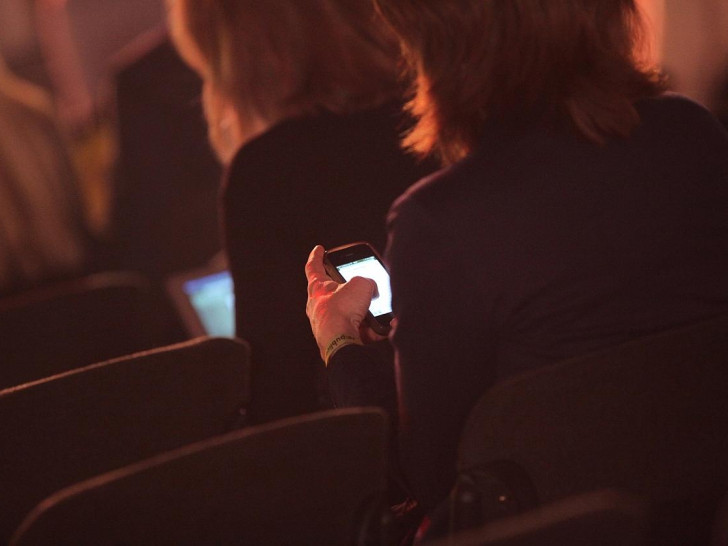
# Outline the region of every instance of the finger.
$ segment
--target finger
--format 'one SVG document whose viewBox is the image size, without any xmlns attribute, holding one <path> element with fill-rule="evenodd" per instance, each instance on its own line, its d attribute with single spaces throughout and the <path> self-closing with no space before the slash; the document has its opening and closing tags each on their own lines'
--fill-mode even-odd
<svg viewBox="0 0 728 546">
<path fill-rule="evenodd" d="M 324 249 L 322 245 L 317 245 L 310 253 L 305 267 L 305 271 L 308 283 L 307 286 L 308 296 L 310 297 L 317 291 L 319 287 L 331 280 L 327 273 L 323 264 Z"/>
<path fill-rule="evenodd" d="M 381 335 L 375 332 L 367 324 L 364 320 L 360 325 L 359 329 L 359 333 L 362 340 L 366 344 L 387 339 L 387 336 Z"/>
<path fill-rule="evenodd" d="M 310 253 L 305 266 L 305 270 L 306 276 L 309 282 L 315 279 L 320 280 L 324 280 L 328 279 L 323 262 L 324 253 L 325 251 L 323 245 L 316 245 Z"/>
<path fill-rule="evenodd" d="M 373 291 L 373 281 L 362 277 L 355 277 L 346 283 L 338 285 L 331 300 L 331 309 L 338 309 L 337 313 L 344 317 L 358 330 L 359 326 L 364 320 L 371 302 L 371 295 Z"/>
</svg>

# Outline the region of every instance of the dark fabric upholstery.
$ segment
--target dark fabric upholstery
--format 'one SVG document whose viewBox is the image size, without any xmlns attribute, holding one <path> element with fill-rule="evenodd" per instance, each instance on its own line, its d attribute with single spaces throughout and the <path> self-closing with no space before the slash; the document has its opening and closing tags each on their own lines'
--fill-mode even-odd
<svg viewBox="0 0 728 546">
<path fill-rule="evenodd" d="M 524 471 L 541 503 L 604 487 L 615 487 L 650 499 L 657 544 L 679 544 L 706 543 L 718 499 L 728 488 L 728 317 L 721 318 L 631 342 L 618 347 L 516 377 L 491 389 L 475 407 L 465 428 L 460 448 L 459 473 L 477 483 L 488 482 L 489 468 L 499 461 L 508 461 Z M 499 476 L 495 479 L 507 483 L 508 477 Z"/>
<path fill-rule="evenodd" d="M 386 420 L 383 412 L 375 409 L 358 408 L 323 412 L 239 431 L 177 450 L 70 487 L 50 497 L 27 518 L 12 545 L 55 544 L 60 536 L 65 542 L 80 545 L 115 544 L 153 545 L 161 544 L 190 545 L 216 544 L 349 546 L 355 543 L 357 521 L 364 517 L 371 503 L 382 495 L 385 485 Z"/>
<path fill-rule="evenodd" d="M 609 546 L 634 546 L 645 543 L 647 535 L 647 517 L 645 505 L 638 498 L 612 490 L 601 490 L 571 497 L 551 503 L 531 511 L 486 525 L 479 529 L 463 532 L 439 541 L 427 542 L 428 546 Z"/>
<path fill-rule="evenodd" d="M 52 285 L 9 298 L 0 301 L 0 389 L 17 385 L 97 362 L 185 340 L 187 336 L 176 313 L 169 302 L 142 277 L 131 273 L 114 272 L 98 274 Z"/>
<path fill-rule="evenodd" d="M 248 399 L 249 350 L 245 342 L 219 338 L 201 338 L 196 340 L 90 366 L 0 392 L 0 543 L 5 543 L 24 516 L 40 501 L 54 491 L 90 477 L 184 445 L 230 431 L 240 419 L 240 409 Z"/>
</svg>

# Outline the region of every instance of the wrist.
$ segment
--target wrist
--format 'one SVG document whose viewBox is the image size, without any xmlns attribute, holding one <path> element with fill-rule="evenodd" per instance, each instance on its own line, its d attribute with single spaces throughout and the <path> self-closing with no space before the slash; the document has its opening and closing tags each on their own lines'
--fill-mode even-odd
<svg viewBox="0 0 728 546">
<path fill-rule="evenodd" d="M 347 334 L 341 334 L 336 336 L 327 343 L 322 352 L 322 358 L 326 366 L 328 366 L 330 359 L 337 351 L 346 346 L 354 344 L 361 345 L 363 344 L 360 338 Z"/>
</svg>

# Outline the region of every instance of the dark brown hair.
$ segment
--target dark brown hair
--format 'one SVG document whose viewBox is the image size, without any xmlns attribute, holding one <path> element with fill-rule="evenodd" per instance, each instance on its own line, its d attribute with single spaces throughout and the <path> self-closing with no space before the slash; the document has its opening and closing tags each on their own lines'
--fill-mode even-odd
<svg viewBox="0 0 728 546">
<path fill-rule="evenodd" d="M 642 62 L 645 44 L 642 21 L 634 0 L 375 0 L 378 10 L 399 37 L 413 85 L 410 109 L 418 121 L 404 143 L 420 154 L 437 153 L 446 164 L 455 161 L 468 154 L 478 140 L 484 122 L 491 117 L 523 120 L 535 118 L 568 121 L 589 140 L 600 142 L 613 135 L 626 136 L 640 121 L 633 104 L 637 99 L 658 94 L 664 89 L 659 72 Z"/>
<path fill-rule="evenodd" d="M 398 50 L 396 40 L 377 18 L 371 0 L 168 0 L 168 7 L 178 15 L 172 18 L 172 31 L 177 46 L 188 61 L 241 111 L 253 111 L 267 119 L 315 112 L 324 109 L 337 112 L 344 112 L 375 106 L 398 95 L 401 89 L 398 79 Z"/>
</svg>

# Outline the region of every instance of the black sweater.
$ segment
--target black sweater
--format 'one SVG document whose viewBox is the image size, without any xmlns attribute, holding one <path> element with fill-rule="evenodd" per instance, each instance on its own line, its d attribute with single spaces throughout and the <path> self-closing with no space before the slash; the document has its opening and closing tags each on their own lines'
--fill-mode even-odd
<svg viewBox="0 0 728 546">
<path fill-rule="evenodd" d="M 479 147 L 469 158 L 413 186 L 392 208 L 389 218 L 389 243 L 385 257 L 391 269 L 394 311 L 399 323 L 391 336 L 398 364 L 400 463 L 416 498 L 428 509 L 446 496 L 454 477 L 457 443 L 465 420 L 478 398 L 497 381 L 522 372 L 668 328 L 728 311 L 728 134 L 707 111 L 683 98 L 667 96 L 638 103 L 642 123 L 629 138 L 596 145 L 567 129 L 539 126 L 519 129 L 489 124 Z M 380 403 L 382 393 L 392 389 L 367 347 L 347 346 L 334 355 L 328 370 L 335 402 L 340 405 Z"/>
<path fill-rule="evenodd" d="M 323 366 L 305 314 L 306 286 L 304 267 L 308 254 L 317 243 L 329 247 L 365 239 L 380 249 L 384 249 L 386 213 L 393 200 L 415 181 L 433 170 L 431 166 L 418 164 L 399 147 L 399 136 L 404 127 L 399 105 L 391 104 L 380 108 L 348 115 L 327 114 L 284 121 L 240 148 L 227 174 L 223 190 L 223 205 L 225 245 L 235 286 L 237 333 L 251 344 L 254 370 L 251 415 L 256 423 L 316 410 L 326 404 L 317 398 L 317 374 L 322 374 Z"/>
</svg>

